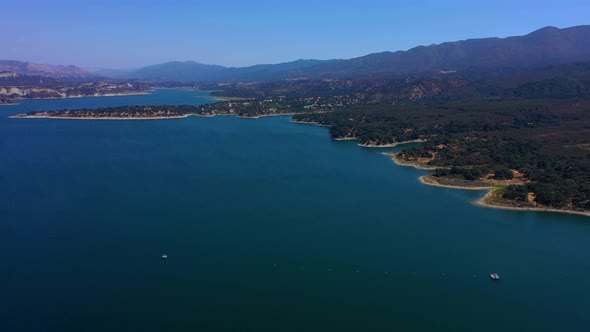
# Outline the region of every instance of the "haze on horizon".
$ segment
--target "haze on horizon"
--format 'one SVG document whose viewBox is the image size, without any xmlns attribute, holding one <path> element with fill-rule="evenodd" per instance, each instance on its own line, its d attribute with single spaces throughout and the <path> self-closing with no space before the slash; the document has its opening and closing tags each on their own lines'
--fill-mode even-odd
<svg viewBox="0 0 590 332">
<path fill-rule="evenodd" d="M 88 68 L 131 68 L 171 61 L 191 60 L 203 63 L 238 67 L 264 63 L 277 63 L 303 59 L 351 58 L 375 52 L 405 50 L 416 46 L 474 38 L 522 35 L 548 25 L 562 28 L 589 23 L 587 15 L 590 11 L 590 2 L 577 0 L 564 0 L 559 2 L 526 0 L 517 2 L 503 0 L 482 2 L 453 0 L 443 2 L 428 0 L 419 3 L 410 0 L 390 1 L 369 1 L 349 0 L 320 2 L 308 0 L 279 3 L 268 1 L 236 1 L 210 2 L 178 1 L 172 5 L 164 1 L 89 0 L 84 2 L 68 0 L 50 1 L 33 0 L 26 2 L 13 2 L 2 5 L 5 13 L 0 21 L 0 27 L 10 38 L 0 50 L 0 58 L 48 64 L 76 65 Z"/>
</svg>

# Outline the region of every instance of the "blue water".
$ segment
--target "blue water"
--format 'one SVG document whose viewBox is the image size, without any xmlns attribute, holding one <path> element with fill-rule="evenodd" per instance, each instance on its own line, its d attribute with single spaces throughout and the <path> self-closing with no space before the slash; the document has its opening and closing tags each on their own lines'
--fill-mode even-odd
<svg viewBox="0 0 590 332">
<path fill-rule="evenodd" d="M 568 215 L 507 211 L 482 208 L 469 204 L 485 193 L 422 186 L 416 179 L 425 172 L 396 165 L 378 149 L 364 149 L 351 142 L 331 142 L 326 128 L 291 123 L 289 116 L 252 119 L 224 117 L 142 121 L 98 121 L 7 118 L 11 114 L 25 111 L 141 104 L 199 104 L 212 101 L 204 93 L 187 90 L 157 90 L 150 95 L 138 96 L 21 101 L 19 105 L 0 107 L 0 317 L 0 331 L 517 331 L 588 331 L 590 324 L 590 218 Z M 487 275 L 498 271 L 504 278 L 494 283 Z M 163 253 L 170 255 L 166 262 L 159 258 Z"/>
</svg>

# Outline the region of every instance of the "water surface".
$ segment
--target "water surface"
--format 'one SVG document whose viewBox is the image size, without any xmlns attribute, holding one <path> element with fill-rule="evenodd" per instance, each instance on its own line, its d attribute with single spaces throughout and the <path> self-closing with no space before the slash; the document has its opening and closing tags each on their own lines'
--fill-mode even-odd
<svg viewBox="0 0 590 332">
<path fill-rule="evenodd" d="M 291 123 L 289 116 L 252 119 L 225 117 L 138 121 L 94 121 L 38 119 L 8 119 L 8 115 L 23 111 L 152 104 L 200 104 L 212 101 L 205 93 L 188 90 L 158 90 L 150 95 L 134 96 L 21 101 L 19 105 L 0 107 L 0 251 L 3 257 L 0 278 L 0 320 L 3 331 L 382 331 L 587 331 L 590 324 L 590 258 L 590 219 L 580 216 L 485 209 L 469 204 L 485 193 L 423 186 L 416 179 L 426 172 L 396 165 L 378 149 L 361 148 L 354 142 L 331 142 L 326 128 Z M 498 271 L 504 278 L 494 283 L 487 275 Z M 159 258 L 163 253 L 170 255 L 166 262 Z"/>
</svg>

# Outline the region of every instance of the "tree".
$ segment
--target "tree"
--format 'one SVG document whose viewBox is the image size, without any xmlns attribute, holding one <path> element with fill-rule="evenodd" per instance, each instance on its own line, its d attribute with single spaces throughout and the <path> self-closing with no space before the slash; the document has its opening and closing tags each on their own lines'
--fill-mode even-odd
<svg viewBox="0 0 590 332">
<path fill-rule="evenodd" d="M 513 179 L 514 176 L 512 170 L 505 168 L 502 167 L 495 170 L 495 172 L 493 178 L 497 180 Z"/>
</svg>

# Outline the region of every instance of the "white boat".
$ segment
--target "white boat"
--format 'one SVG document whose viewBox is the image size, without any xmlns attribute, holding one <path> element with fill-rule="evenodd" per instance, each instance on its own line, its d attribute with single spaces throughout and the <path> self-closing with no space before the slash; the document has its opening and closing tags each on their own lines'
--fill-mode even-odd
<svg viewBox="0 0 590 332">
<path fill-rule="evenodd" d="M 494 280 L 498 280 L 500 279 L 500 275 L 496 273 L 492 273 L 491 275 L 490 273 L 490 278 Z"/>
<path fill-rule="evenodd" d="M 167 259 L 168 257 L 168 255 L 166 254 L 164 254 L 160 257 L 163 259 Z"/>
</svg>

